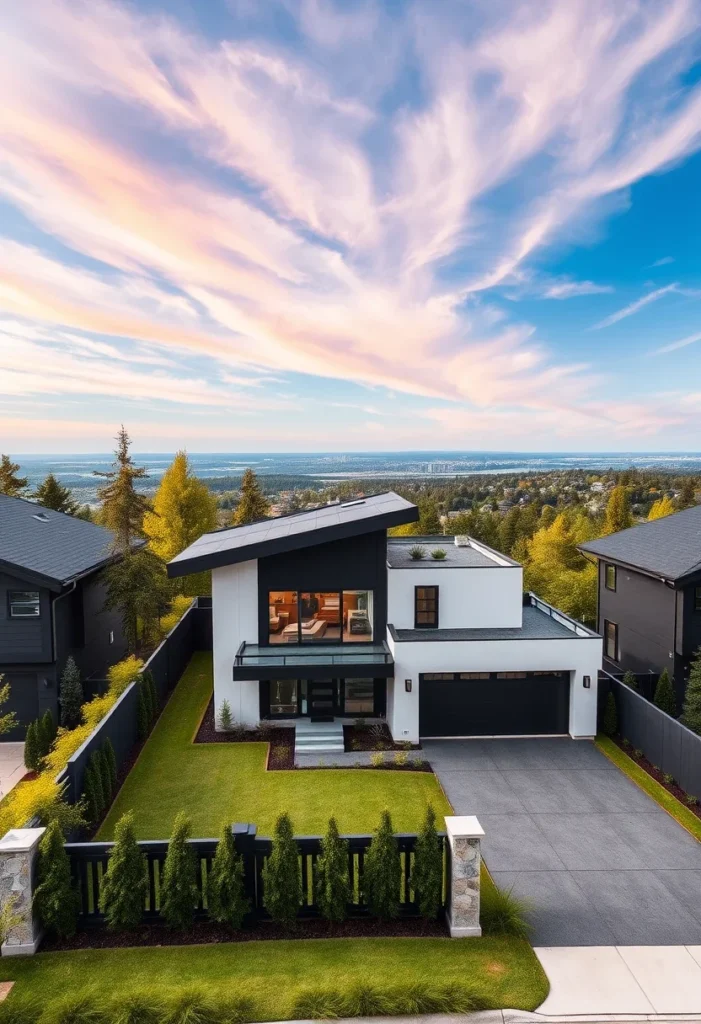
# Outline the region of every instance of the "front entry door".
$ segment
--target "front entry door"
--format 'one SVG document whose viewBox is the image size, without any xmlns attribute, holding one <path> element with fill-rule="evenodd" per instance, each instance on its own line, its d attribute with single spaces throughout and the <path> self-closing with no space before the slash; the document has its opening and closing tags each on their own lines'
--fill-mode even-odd
<svg viewBox="0 0 701 1024">
<path fill-rule="evenodd" d="M 334 680 L 330 681 L 311 681 L 307 683 L 308 691 L 308 702 L 309 714 L 311 718 L 331 718 L 338 712 L 337 697 L 338 682 Z"/>
</svg>

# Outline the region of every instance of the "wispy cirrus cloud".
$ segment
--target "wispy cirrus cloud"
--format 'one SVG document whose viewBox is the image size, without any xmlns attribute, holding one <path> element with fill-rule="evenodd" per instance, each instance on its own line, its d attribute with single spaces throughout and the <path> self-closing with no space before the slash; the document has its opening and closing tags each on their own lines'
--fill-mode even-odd
<svg viewBox="0 0 701 1024">
<path fill-rule="evenodd" d="M 673 292 L 678 292 L 679 288 L 678 284 L 671 284 L 648 293 L 641 298 L 631 303 L 593 325 L 592 330 L 598 330 L 612 325 L 636 313 L 648 305 Z"/>
<path fill-rule="evenodd" d="M 675 262 L 675 258 L 671 256 L 667 256 L 659 259 L 655 261 L 651 264 L 649 266 L 650 269 L 665 266 L 671 264 Z"/>
<path fill-rule="evenodd" d="M 685 337 L 679 340 L 656 349 L 653 354 L 664 354 L 682 349 L 701 341 L 701 332 L 698 332 Z"/>
<path fill-rule="evenodd" d="M 491 292 L 527 272 L 532 256 L 604 213 L 604 200 L 701 146 L 701 86 L 681 86 L 679 74 L 694 61 L 690 40 L 701 25 L 701 12 L 691 0 L 498 4 L 474 18 L 463 4 L 345 7 L 320 0 L 279 4 L 296 23 L 296 47 L 272 32 L 271 5 L 235 5 L 231 19 L 204 33 L 166 13 L 108 0 L 39 0 L 0 15 L 0 87 L 13 101 L 0 107 L 0 195 L 35 227 L 35 240 L 0 239 L 0 305 L 7 315 L 55 333 L 54 393 L 103 395 L 112 384 L 97 362 L 126 365 L 115 377 L 124 393 L 142 400 L 168 374 L 170 400 L 189 407 L 240 401 L 240 387 L 263 391 L 288 374 L 305 374 L 387 388 L 420 398 L 441 399 L 476 417 L 486 404 L 550 416 L 559 431 L 564 407 L 578 419 L 599 377 L 539 342 L 530 325 L 490 312 Z M 541 287 L 542 298 L 558 299 L 610 292 L 610 285 L 556 278 Z M 43 393 L 48 385 L 0 353 L 0 366 L 15 394 Z M 597 323 L 599 329 L 632 314 L 679 286 L 670 284 Z M 82 358 L 64 343 L 69 333 L 85 338 Z M 194 376 L 187 360 L 199 359 L 208 372 Z"/>
</svg>

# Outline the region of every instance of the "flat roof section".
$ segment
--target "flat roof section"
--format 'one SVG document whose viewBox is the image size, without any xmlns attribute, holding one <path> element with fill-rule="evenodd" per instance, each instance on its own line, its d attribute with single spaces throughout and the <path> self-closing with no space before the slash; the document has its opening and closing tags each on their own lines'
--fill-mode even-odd
<svg viewBox="0 0 701 1024">
<path fill-rule="evenodd" d="M 574 622 L 572 627 L 547 612 L 530 604 L 523 607 L 522 627 L 500 628 L 404 629 L 390 628 L 393 638 L 398 642 L 486 641 L 503 640 L 529 640 L 552 639 L 598 638 L 596 634 Z M 573 626 L 580 626 L 576 632 Z"/>
<path fill-rule="evenodd" d="M 390 568 L 419 569 L 444 567 L 449 568 L 486 568 L 505 567 L 487 553 L 488 549 L 483 549 L 472 544 L 463 546 L 455 545 L 453 536 L 425 538 L 418 537 L 396 538 L 388 538 L 387 563 Z M 415 560 L 410 557 L 410 549 L 417 546 L 426 548 L 425 558 Z M 435 559 L 431 556 L 431 551 L 441 549 L 446 551 L 446 558 L 441 560 Z M 517 567 L 518 563 L 511 561 L 507 567 Z"/>
</svg>

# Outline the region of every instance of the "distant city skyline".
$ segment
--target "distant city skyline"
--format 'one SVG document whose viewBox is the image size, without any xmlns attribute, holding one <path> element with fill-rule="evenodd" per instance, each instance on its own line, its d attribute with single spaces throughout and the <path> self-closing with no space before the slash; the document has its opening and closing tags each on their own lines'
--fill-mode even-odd
<svg viewBox="0 0 701 1024">
<path fill-rule="evenodd" d="M 701 398 L 701 4 L 690 0 L 602 0 L 397 3 L 393 0 L 207 0 L 34 0 L 0 9 L 0 82 L 9 101 L 0 112 L 0 450 L 27 454 L 108 452 L 120 422 L 128 428 L 135 452 L 389 452 L 394 451 L 693 452 L 700 442 Z"/>
</svg>

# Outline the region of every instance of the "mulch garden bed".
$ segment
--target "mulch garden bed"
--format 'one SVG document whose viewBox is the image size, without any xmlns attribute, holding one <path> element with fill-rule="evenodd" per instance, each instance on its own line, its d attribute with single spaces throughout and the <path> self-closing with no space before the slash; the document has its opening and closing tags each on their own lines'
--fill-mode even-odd
<svg viewBox="0 0 701 1024">
<path fill-rule="evenodd" d="M 346 752 L 375 751 L 385 751 L 418 750 L 421 746 L 405 743 L 399 743 L 395 742 L 386 723 L 375 723 L 359 725 L 356 723 L 344 726 L 344 746 Z"/>
<path fill-rule="evenodd" d="M 445 937 L 448 933 L 445 921 L 438 920 L 431 922 L 414 917 L 385 922 L 365 918 L 351 919 L 337 925 L 318 919 L 300 919 L 292 929 L 286 929 L 271 922 L 257 922 L 239 931 L 233 931 L 223 926 L 206 921 L 196 922 L 187 931 L 172 931 L 163 924 L 146 925 L 131 932 L 115 933 L 101 927 L 80 930 L 70 939 L 45 938 L 41 946 L 41 952 L 155 946 L 170 946 L 295 939 L 356 938 Z"/>
<path fill-rule="evenodd" d="M 637 752 L 630 744 L 625 743 L 621 737 L 612 737 L 617 746 L 632 760 L 649 775 L 678 800 L 691 812 L 701 819 L 701 803 L 692 804 L 688 802 L 688 795 L 675 781 L 669 782 L 665 780 L 664 773 L 641 753 Z"/>
</svg>

